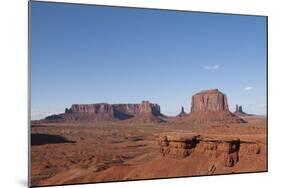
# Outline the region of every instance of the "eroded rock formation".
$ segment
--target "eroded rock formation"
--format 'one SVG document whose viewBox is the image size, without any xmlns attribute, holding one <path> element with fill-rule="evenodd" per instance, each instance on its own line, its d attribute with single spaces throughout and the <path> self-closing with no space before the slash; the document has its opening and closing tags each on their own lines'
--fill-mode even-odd
<svg viewBox="0 0 281 188">
<path fill-rule="evenodd" d="M 181 111 L 178 116 L 181 117 L 185 116 L 186 114 L 184 110 L 184 107 L 181 107 Z"/>
<path fill-rule="evenodd" d="M 198 93 L 192 96 L 191 111 L 191 112 L 188 117 L 184 118 L 191 123 L 198 124 L 219 123 L 241 123 L 245 122 L 245 121 L 229 111 L 227 99 L 226 95 L 221 92 L 217 89 L 213 89 L 209 90 L 205 90 Z"/>
<path fill-rule="evenodd" d="M 66 122 L 81 121 L 85 122 L 98 121 L 106 121 L 121 120 L 125 120 L 136 117 L 150 117 L 143 120 L 146 122 L 151 121 L 149 120 L 158 122 L 158 116 L 161 116 L 160 106 L 157 104 L 153 104 L 148 101 L 142 101 L 142 104 L 110 104 L 106 103 L 88 104 L 73 104 L 69 109 L 67 108 L 65 109 L 65 113 L 52 115 L 45 118 L 45 122 Z"/>
<path fill-rule="evenodd" d="M 198 93 L 192 96 L 191 112 L 193 113 L 200 112 L 208 112 L 212 111 L 217 112 L 229 111 L 228 108 L 227 98 L 226 95 L 221 92 L 217 89 L 214 89 L 210 90 L 205 90 Z"/>
<path fill-rule="evenodd" d="M 130 120 L 130 122 L 141 123 L 147 123 L 171 121 L 164 117 L 161 113 L 159 104 L 150 103 L 149 101 L 143 101 L 139 104 L 110 104 L 106 103 L 86 104 L 73 104 L 69 109 L 65 108 L 65 113 L 52 115 L 45 118 L 44 122 L 73 122 L 77 121 L 92 122 L 103 121 L 126 120 Z M 237 115 L 246 114 L 242 111 L 242 107 L 237 105 L 237 113 L 232 113 L 229 111 L 227 99 L 226 95 L 216 89 L 202 91 L 192 96 L 191 111 L 188 115 L 184 111 L 183 106 L 180 113 L 175 119 L 177 121 L 184 121 L 190 124 L 207 124 L 211 123 L 218 124 L 241 123 L 247 122 Z"/>
<path fill-rule="evenodd" d="M 165 156 L 167 155 L 173 158 L 184 158 L 191 154 L 198 143 L 198 136 L 200 135 L 189 134 L 191 135 L 186 135 L 183 137 L 182 137 L 179 135 L 164 135 L 160 136 L 159 142 L 158 142 L 160 146 L 160 151 L 163 156 Z"/>
<path fill-rule="evenodd" d="M 142 103 L 140 104 L 109 104 L 105 103 L 89 104 L 73 104 L 70 109 L 66 109 L 66 113 L 110 113 L 114 111 L 119 111 L 130 115 L 134 115 L 140 113 L 152 113 L 156 115 L 160 115 L 160 106 L 157 104 L 153 104 L 148 101 L 142 101 Z"/>
<path fill-rule="evenodd" d="M 95 114 L 102 113 L 113 113 L 113 106 L 109 104 L 105 103 L 99 103 L 97 104 L 73 104 L 68 112 L 69 113 L 97 113 Z"/>
<path fill-rule="evenodd" d="M 236 108 L 234 112 L 235 115 L 242 116 L 251 116 L 251 114 L 249 114 L 243 111 L 243 109 L 241 105 L 240 106 L 236 104 Z"/>
<path fill-rule="evenodd" d="M 261 143 L 256 141 L 250 141 L 246 139 L 228 136 L 208 135 L 197 135 L 193 133 L 168 133 L 159 137 L 158 143 L 160 147 L 160 152 L 163 157 L 168 157 L 176 159 L 181 159 L 190 157 L 207 158 L 211 161 L 211 160 L 222 163 L 220 165 L 227 167 L 232 167 L 239 162 L 239 155 L 258 155 L 261 153 L 262 147 L 265 143 Z"/>
</svg>

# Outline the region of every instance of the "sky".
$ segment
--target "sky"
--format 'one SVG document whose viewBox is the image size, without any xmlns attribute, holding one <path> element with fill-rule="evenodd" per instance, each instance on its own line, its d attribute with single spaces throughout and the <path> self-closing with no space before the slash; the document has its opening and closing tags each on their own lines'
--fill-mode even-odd
<svg viewBox="0 0 281 188">
<path fill-rule="evenodd" d="M 217 88 L 227 95 L 230 110 L 234 110 L 236 104 L 243 105 L 244 112 L 265 115 L 266 111 L 266 17 L 219 14 L 192 12 L 94 6 L 55 3 L 31 2 L 30 17 L 30 53 L 31 75 L 31 119 L 39 119 L 51 114 L 63 112 L 65 108 L 72 104 L 105 103 L 139 103 L 144 100 L 160 104 L 162 113 L 169 115 L 177 115 L 183 105 L 186 112 L 190 112 L 191 96 L 202 90 Z"/>
</svg>

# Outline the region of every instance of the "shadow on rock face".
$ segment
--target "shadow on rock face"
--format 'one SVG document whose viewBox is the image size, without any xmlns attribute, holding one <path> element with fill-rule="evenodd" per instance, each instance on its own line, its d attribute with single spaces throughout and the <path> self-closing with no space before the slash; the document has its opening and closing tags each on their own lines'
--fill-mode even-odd
<svg viewBox="0 0 281 188">
<path fill-rule="evenodd" d="M 70 141 L 61 136 L 55 135 L 42 134 L 34 133 L 35 134 L 31 134 L 31 145 L 38 145 L 51 144 L 68 143 L 77 143 L 74 141 Z"/>
</svg>

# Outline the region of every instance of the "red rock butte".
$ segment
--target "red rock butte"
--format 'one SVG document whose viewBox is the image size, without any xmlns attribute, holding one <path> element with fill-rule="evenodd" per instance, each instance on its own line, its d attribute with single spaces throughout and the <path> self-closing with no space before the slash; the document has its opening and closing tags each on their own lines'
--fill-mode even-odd
<svg viewBox="0 0 281 188">
<path fill-rule="evenodd" d="M 201 112 L 208 112 L 212 111 L 216 112 L 229 111 L 228 106 L 227 99 L 226 95 L 221 92 L 217 89 L 213 89 L 211 90 L 205 90 L 198 93 L 192 96 L 192 100 L 191 111 L 192 113 Z"/>
<path fill-rule="evenodd" d="M 210 90 L 206 90 L 199 92 L 192 96 L 191 111 L 191 113 L 184 117 L 183 116 L 184 120 L 193 123 L 200 123 L 198 124 L 207 123 L 244 123 L 245 121 L 229 111 L 227 99 L 226 95 L 221 92 L 217 89 L 212 89 Z"/>
</svg>

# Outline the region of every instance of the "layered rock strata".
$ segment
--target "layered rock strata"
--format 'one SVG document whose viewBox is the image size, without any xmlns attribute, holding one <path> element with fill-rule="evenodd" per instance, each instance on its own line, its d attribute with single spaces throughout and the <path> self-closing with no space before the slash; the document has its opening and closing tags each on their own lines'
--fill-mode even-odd
<svg viewBox="0 0 281 188">
<path fill-rule="evenodd" d="M 188 133 L 183 134 L 177 133 L 169 133 L 159 137 L 158 142 L 160 148 L 160 152 L 163 157 L 167 157 L 175 159 L 182 159 L 192 157 L 197 157 L 202 159 L 207 158 L 211 161 L 219 162 L 221 166 L 228 167 L 232 167 L 239 162 L 239 156 L 242 155 L 258 155 L 263 152 L 265 143 L 262 143 L 258 141 L 252 141 L 252 140 L 228 136 L 224 136 L 212 135 L 213 136 L 205 135 L 199 135 Z"/>
<path fill-rule="evenodd" d="M 67 108 L 65 109 L 65 113 L 61 114 L 57 114 L 49 116 L 44 119 L 45 122 L 67 122 L 80 121 L 84 122 L 99 121 L 125 120 L 137 117 L 148 116 L 152 118 L 156 119 L 160 116 L 162 116 L 159 105 L 151 103 L 148 101 L 142 101 L 142 104 L 110 104 L 106 103 L 88 104 L 73 104 L 69 109 Z"/>
<path fill-rule="evenodd" d="M 229 111 L 227 98 L 226 95 L 221 92 L 217 89 L 213 89 L 211 90 L 205 90 L 198 93 L 192 96 L 191 111 L 191 113 L 187 116 L 186 120 L 187 120 L 192 123 L 197 124 L 219 123 L 242 123 L 247 122 Z"/>
</svg>

